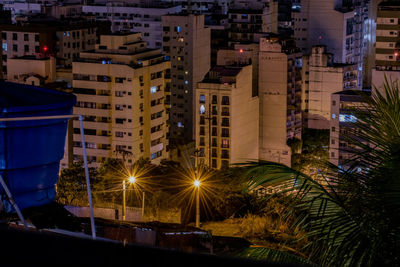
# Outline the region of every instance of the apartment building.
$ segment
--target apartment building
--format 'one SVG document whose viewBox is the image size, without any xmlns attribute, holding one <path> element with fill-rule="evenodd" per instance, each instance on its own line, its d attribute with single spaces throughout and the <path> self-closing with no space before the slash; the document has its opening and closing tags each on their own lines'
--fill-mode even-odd
<svg viewBox="0 0 400 267">
<path fill-rule="evenodd" d="M 373 28 L 366 26 L 365 22 L 368 17 L 368 6 L 365 1 L 352 1 L 330 0 L 321 1 L 319 0 L 303 0 L 296 3 L 297 9 L 292 15 L 294 23 L 294 36 L 297 46 L 302 49 L 304 53 L 311 53 L 313 45 L 326 45 L 330 53 L 334 56 L 333 60 L 337 63 L 356 64 L 358 67 L 358 78 L 359 90 L 363 86 L 363 68 L 367 66 L 363 64 L 366 53 L 366 48 L 371 40 L 368 36 L 371 36 Z M 365 73 L 369 70 L 364 70 Z"/>
<path fill-rule="evenodd" d="M 296 48 L 292 39 L 288 39 L 276 37 L 260 38 L 259 61 L 259 84 L 258 88 L 260 101 L 260 136 L 259 159 L 276 162 L 291 166 L 291 153 L 290 149 L 287 145 L 287 140 L 293 138 L 301 139 L 301 52 Z"/>
<path fill-rule="evenodd" d="M 90 17 L 94 17 L 100 21 L 111 21 L 111 31 L 114 32 L 124 31 L 137 32 L 141 32 L 143 40 L 146 41 L 149 48 L 162 48 L 162 27 L 161 16 L 169 14 L 173 14 L 181 12 L 182 8 L 179 4 L 159 2 L 152 4 L 142 4 L 131 2 L 119 2 L 109 1 L 106 3 L 91 5 L 83 5 L 82 10 L 83 14 Z"/>
<path fill-rule="evenodd" d="M 356 90 L 358 86 L 357 74 L 358 70 L 357 65 L 333 63 L 332 54 L 327 53 L 327 47 L 323 45 L 313 46 L 311 55 L 303 56 L 302 65 L 302 101 L 303 123 L 303 128 L 324 129 L 329 129 L 331 116 L 331 95 L 342 90 Z"/>
<path fill-rule="evenodd" d="M 241 42 L 243 41 L 258 42 L 260 37 L 260 33 L 278 33 L 278 3 L 275 1 L 270 1 L 265 3 L 261 7 L 257 8 L 251 5 L 245 8 L 234 8 L 244 6 L 237 4 L 233 8 L 229 9 L 228 14 L 229 31 L 228 35 L 230 41 L 234 42 L 235 41 Z"/>
<path fill-rule="evenodd" d="M 377 19 L 375 60 L 375 67 L 372 73 L 372 85 L 378 87 L 376 88 L 382 87 L 385 75 L 389 79 L 395 80 L 400 78 L 400 2 L 396 1 L 385 1 L 378 4 Z"/>
<path fill-rule="evenodd" d="M 57 65 L 62 66 L 70 67 L 74 58 L 78 58 L 79 52 L 86 50 L 94 49 L 96 40 L 97 23 L 83 20 L 74 20 L 58 21 L 46 19 L 36 21 L 29 21 L 11 25 L 0 25 L 0 30 L 2 33 L 2 46 L 3 72 L 6 77 L 7 71 L 7 60 L 10 58 L 26 56 L 35 56 L 39 58 L 53 56 L 57 58 Z"/>
<path fill-rule="evenodd" d="M 330 162 L 334 164 L 343 170 L 347 169 L 347 160 L 351 158 L 354 154 L 354 146 L 349 141 L 349 136 L 357 133 L 357 129 L 355 125 L 357 121 L 357 117 L 355 113 L 355 108 L 359 109 L 364 103 L 364 98 L 369 96 L 371 92 L 356 90 L 345 90 L 347 91 L 342 91 L 332 94 L 331 103 L 331 110 L 332 118 L 330 122 L 330 139 L 329 152 Z"/>
<path fill-rule="evenodd" d="M 166 136 L 168 132 L 166 109 L 164 104 L 166 83 L 165 74 L 171 65 L 158 49 L 149 49 L 139 33 L 116 33 L 111 35 L 100 35 L 100 42 L 93 51 L 80 52 L 80 58 L 73 62 L 73 90 L 77 97 L 77 104 L 74 110 L 74 114 L 81 114 L 84 118 L 84 127 L 88 157 L 93 166 L 96 166 L 106 158 L 124 158 L 129 164 L 142 157 L 147 158 L 156 164 L 168 157 Z M 73 150 L 74 159 L 78 159 L 82 154 L 82 145 L 79 133 L 79 121 L 74 121 Z M 69 162 L 67 156 L 63 163 Z"/>
<path fill-rule="evenodd" d="M 223 66 L 228 65 L 241 65 L 245 64 L 252 65 L 252 84 L 253 96 L 258 96 L 258 74 L 259 68 L 258 64 L 259 56 L 259 43 L 232 43 L 230 49 L 222 49 L 218 50 L 217 55 L 217 65 Z"/>
<path fill-rule="evenodd" d="M 195 105 L 195 91 L 197 82 L 201 81 L 210 69 L 210 29 L 204 26 L 204 15 L 188 14 L 177 14 L 173 15 L 167 15 L 162 17 L 163 33 L 163 47 L 164 53 L 171 59 L 171 97 L 170 120 L 170 144 L 175 145 L 189 142 L 194 140 L 195 115 L 193 109 Z"/>
<path fill-rule="evenodd" d="M 258 97 L 252 96 L 252 66 L 248 65 L 243 67 L 221 66 L 217 66 L 211 69 L 204 79 L 198 84 L 196 92 L 196 147 L 198 150 L 199 164 L 204 164 L 216 169 L 226 168 L 235 163 L 241 163 L 252 160 L 258 160 L 259 132 L 259 104 Z"/>
</svg>

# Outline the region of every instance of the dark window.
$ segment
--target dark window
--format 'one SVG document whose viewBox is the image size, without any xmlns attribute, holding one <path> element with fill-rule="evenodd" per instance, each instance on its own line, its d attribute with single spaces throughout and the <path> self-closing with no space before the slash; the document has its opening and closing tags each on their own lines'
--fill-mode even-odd
<svg viewBox="0 0 400 267">
<path fill-rule="evenodd" d="M 3 40 L 7 40 L 7 34 L 4 32 L 2 32 L 2 38 Z"/>
<path fill-rule="evenodd" d="M 16 52 L 18 51 L 18 45 L 14 44 L 13 47 L 13 51 Z"/>
<path fill-rule="evenodd" d="M 24 52 L 29 52 L 29 45 L 24 45 Z"/>
<path fill-rule="evenodd" d="M 28 34 L 24 34 L 24 41 L 29 41 L 29 35 Z"/>
<path fill-rule="evenodd" d="M 13 40 L 18 40 L 18 38 L 17 33 L 13 33 Z"/>
</svg>

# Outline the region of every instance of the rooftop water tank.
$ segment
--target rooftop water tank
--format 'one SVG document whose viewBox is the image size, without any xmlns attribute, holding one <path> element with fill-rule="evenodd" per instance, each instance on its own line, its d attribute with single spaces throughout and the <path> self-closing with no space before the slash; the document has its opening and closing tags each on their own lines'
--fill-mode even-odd
<svg viewBox="0 0 400 267">
<path fill-rule="evenodd" d="M 58 179 L 60 160 L 63 159 L 68 119 L 48 119 L 44 120 L 0 121 L 0 173 L 8 186 L 14 198 L 20 209 L 47 204 L 53 201 L 55 197 L 55 185 Z M 41 116 L 71 115 L 73 106 L 76 102 L 76 97 L 71 94 L 33 86 L 0 81 L 0 118 L 36 117 Z M 9 212 L 13 210 L 2 188 L 0 186 L 0 196 L 5 209 Z"/>
</svg>

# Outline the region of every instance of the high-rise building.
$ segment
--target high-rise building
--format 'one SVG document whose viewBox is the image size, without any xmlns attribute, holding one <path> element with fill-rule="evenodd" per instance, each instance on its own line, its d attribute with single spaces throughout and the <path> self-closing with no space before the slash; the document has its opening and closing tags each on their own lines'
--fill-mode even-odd
<svg viewBox="0 0 400 267">
<path fill-rule="evenodd" d="M 400 79 L 400 2 L 396 1 L 383 1 L 378 6 L 377 18 L 376 22 L 377 24 L 376 35 L 375 68 L 372 73 L 372 85 L 373 85 L 379 88 L 383 85 L 385 74 L 388 79 L 397 80 L 395 79 Z"/>
<path fill-rule="evenodd" d="M 335 63 L 332 60 L 332 54 L 326 53 L 326 46 L 320 45 L 312 47 L 312 53 L 309 55 L 303 56 L 302 65 L 302 101 L 303 123 L 303 128 L 324 129 L 329 129 L 329 125 L 331 117 L 330 109 L 331 97 L 332 94 L 344 90 L 354 90 L 358 88 L 357 83 L 357 74 L 358 70 L 356 65 Z"/>
<path fill-rule="evenodd" d="M 167 15 L 162 17 L 163 33 L 163 47 L 165 54 L 171 59 L 171 93 L 170 124 L 170 144 L 175 145 L 188 142 L 195 139 L 194 133 L 195 119 L 193 108 L 195 105 L 195 92 L 196 84 L 202 80 L 210 68 L 210 29 L 204 26 L 204 15 L 186 14 L 178 14 L 176 15 Z"/>
<path fill-rule="evenodd" d="M 258 88 L 260 103 L 260 138 L 259 159 L 266 160 L 291 165 L 291 151 L 289 146 L 287 146 L 287 140 L 293 138 L 301 139 L 301 53 L 295 46 L 293 40 L 274 37 L 260 39 L 259 60 L 259 84 Z"/>
<path fill-rule="evenodd" d="M 228 18 L 229 28 L 229 41 L 234 42 L 250 41 L 251 42 L 258 42 L 261 36 L 260 33 L 278 33 L 278 3 L 273 0 L 259 4 L 262 6 L 256 7 L 259 5 L 244 5 L 246 4 L 236 2 L 233 8 L 229 9 L 228 13 L 229 19 Z M 250 2 L 254 4 L 257 2 Z"/>
<path fill-rule="evenodd" d="M 160 50 L 147 48 L 146 42 L 142 40 L 140 33 L 117 33 L 110 35 L 101 35 L 99 43 L 93 51 L 80 52 L 80 58 L 73 62 L 73 90 L 77 97 L 77 103 L 73 113 L 83 115 L 88 159 L 95 165 L 101 162 L 106 158 L 124 158 L 130 163 L 142 157 L 157 163 L 168 157 L 166 136 L 168 131 L 166 109 L 164 104 L 165 96 L 165 74 L 171 65 L 162 54 Z M 82 154 L 82 144 L 80 138 L 79 122 L 74 120 L 73 153 L 76 160 Z"/>
<path fill-rule="evenodd" d="M 332 118 L 330 122 L 330 135 L 329 154 L 330 162 L 344 170 L 347 169 L 347 160 L 354 156 L 355 149 L 350 142 L 349 144 L 349 136 L 356 136 L 357 130 L 355 124 L 357 121 L 357 117 L 354 110 L 361 108 L 365 103 L 365 97 L 369 96 L 371 92 L 356 90 L 345 90 L 347 91 L 342 91 L 332 94 L 331 103 L 331 110 Z"/>
<path fill-rule="evenodd" d="M 26 56 L 35 56 L 39 58 L 44 57 L 53 56 L 57 58 L 57 65 L 67 66 L 68 67 L 72 66 L 72 60 L 78 57 L 80 51 L 94 49 L 96 40 L 97 23 L 80 20 L 75 21 L 71 20 L 59 21 L 50 20 L 49 19 L 37 21 L 29 21 L 25 23 L 9 25 L 0 25 L 0 30 L 2 34 L 3 62 L 3 72 L 6 77 L 7 69 L 7 59 L 10 58 Z"/>
<path fill-rule="evenodd" d="M 149 48 L 162 48 L 162 27 L 161 16 L 168 14 L 180 13 L 182 9 L 181 5 L 171 3 L 159 2 L 152 4 L 143 4 L 131 2 L 107 1 L 102 4 L 84 5 L 82 8 L 84 15 L 95 18 L 100 21 L 111 21 L 111 31 L 114 32 L 124 31 L 137 32 L 141 32 L 143 40 L 146 41 Z"/>
<path fill-rule="evenodd" d="M 252 96 L 252 66 L 248 65 L 243 67 L 223 66 L 217 66 L 210 70 L 203 81 L 199 83 L 196 92 L 196 147 L 198 150 L 199 163 L 207 165 L 217 169 L 226 168 L 235 163 L 241 163 L 252 160 L 258 160 L 259 134 L 259 104 L 258 97 Z"/>
<path fill-rule="evenodd" d="M 329 53 L 333 54 L 333 61 L 337 63 L 345 63 L 356 64 L 358 68 L 358 81 L 359 89 L 362 89 L 363 75 L 363 62 L 366 52 L 366 44 L 369 40 L 367 31 L 372 29 L 366 28 L 364 23 L 368 16 L 368 6 L 365 1 L 341 0 L 303 0 L 295 5 L 297 9 L 292 15 L 294 23 L 294 36 L 297 46 L 302 49 L 304 53 L 311 53 L 312 47 L 316 45 L 326 45 Z"/>
</svg>

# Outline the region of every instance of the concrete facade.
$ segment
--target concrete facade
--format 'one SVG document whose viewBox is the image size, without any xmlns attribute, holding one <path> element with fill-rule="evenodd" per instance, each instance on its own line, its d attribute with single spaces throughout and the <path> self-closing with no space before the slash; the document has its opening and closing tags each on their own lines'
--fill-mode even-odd
<svg viewBox="0 0 400 267">
<path fill-rule="evenodd" d="M 77 103 L 73 113 L 84 115 L 84 124 L 88 157 L 95 167 L 107 157 L 122 158 L 131 163 L 142 157 L 147 158 L 157 165 L 163 159 L 168 157 L 166 136 L 168 131 L 166 109 L 164 104 L 165 96 L 165 74 L 171 65 L 158 50 L 147 48 L 139 33 L 135 34 L 126 34 L 104 35 L 100 36 L 100 42 L 93 51 L 81 52 L 79 60 L 73 63 L 73 88 L 77 98 Z M 82 154 L 82 144 L 80 138 L 79 121 L 74 121 L 73 149 L 74 159 L 79 159 Z"/>
<path fill-rule="evenodd" d="M 379 89 L 384 83 L 385 75 L 390 80 L 395 80 L 400 79 L 400 3 L 391 1 L 393 2 L 383 2 L 378 5 L 377 20 L 375 59 L 375 67 L 372 73 L 372 85 Z"/>
<path fill-rule="evenodd" d="M 258 97 L 252 96 L 252 65 L 241 67 L 216 66 L 209 72 L 204 80 L 198 84 L 196 92 L 196 147 L 199 151 L 199 164 L 204 164 L 216 169 L 226 168 L 235 163 L 241 163 L 253 160 L 258 160 L 259 133 L 259 104 Z"/>
<path fill-rule="evenodd" d="M 303 127 L 317 129 L 329 129 L 330 125 L 331 113 L 330 106 L 332 94 L 343 90 L 357 89 L 357 66 L 348 64 L 336 64 L 332 62 L 332 55 L 326 52 L 326 46 L 314 46 L 311 55 L 303 56 L 302 81 L 302 101 L 303 123 Z"/>
<path fill-rule="evenodd" d="M 183 14 L 177 15 L 167 15 L 162 17 L 163 33 L 163 49 L 165 53 L 171 60 L 171 97 L 170 120 L 170 132 L 171 144 L 175 145 L 189 142 L 194 139 L 195 128 L 195 115 L 193 111 L 195 105 L 195 94 L 196 84 L 201 81 L 210 69 L 210 29 L 204 26 L 204 15 Z"/>
<path fill-rule="evenodd" d="M 84 5 L 82 8 L 83 14 L 87 16 L 92 16 L 96 18 L 96 20 L 109 20 L 111 23 L 111 31 L 116 32 L 120 31 L 141 32 L 143 40 L 146 41 L 149 48 L 162 48 L 162 27 L 161 16 L 168 14 L 173 14 L 181 12 L 181 5 L 170 4 L 160 5 L 143 5 L 125 2 L 110 2 L 112 1 L 99 5 Z"/>
<path fill-rule="evenodd" d="M 41 86 L 46 83 L 50 83 L 56 81 L 56 63 L 54 57 L 38 59 L 34 57 L 25 56 L 27 57 L 14 58 L 8 59 L 8 65 L 7 80 L 11 82 L 21 83 L 26 84 L 37 86 Z"/>
<path fill-rule="evenodd" d="M 291 151 L 287 144 L 287 140 L 291 138 L 301 138 L 301 53 L 294 47 L 290 40 L 281 40 L 273 38 L 262 38 L 260 41 L 259 64 L 259 88 L 258 86 L 260 101 L 260 136 L 259 159 L 276 162 L 291 166 Z"/>
</svg>

